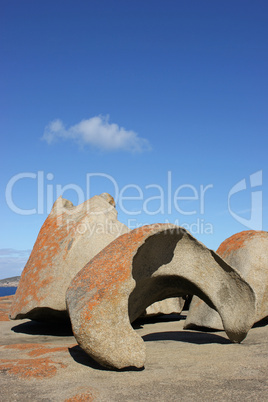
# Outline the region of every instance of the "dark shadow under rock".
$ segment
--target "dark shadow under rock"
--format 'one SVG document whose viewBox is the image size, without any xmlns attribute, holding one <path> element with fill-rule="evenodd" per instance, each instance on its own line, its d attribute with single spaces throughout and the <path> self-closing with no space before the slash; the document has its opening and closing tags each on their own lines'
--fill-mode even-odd
<svg viewBox="0 0 268 402">
<path fill-rule="evenodd" d="M 142 337 L 145 342 L 152 341 L 175 341 L 201 345 L 206 344 L 229 344 L 233 343 L 230 340 L 218 335 L 214 334 L 201 332 L 179 331 L 168 331 L 166 332 L 158 332 L 149 334 L 142 336 Z"/>
<path fill-rule="evenodd" d="M 142 371 L 144 368 L 139 369 L 135 367 L 128 367 L 119 370 L 113 367 L 110 368 L 102 366 L 92 358 L 88 355 L 83 350 L 80 346 L 76 345 L 76 346 L 69 348 L 69 352 L 72 357 L 76 362 L 85 366 L 87 366 L 97 370 L 104 371 L 116 371 L 120 372 L 125 371 Z"/>
<path fill-rule="evenodd" d="M 161 314 L 153 316 L 145 316 L 140 317 L 134 321 L 131 325 L 136 329 L 141 327 L 145 324 L 150 324 L 164 322 L 170 322 L 183 320 L 187 317 L 184 315 L 179 314 L 173 313 L 175 314 Z"/>
<path fill-rule="evenodd" d="M 72 329 L 70 322 L 60 323 L 56 324 L 46 323 L 35 321 L 28 321 L 21 324 L 15 326 L 10 329 L 16 333 L 21 333 L 31 335 L 43 335 L 60 336 L 58 337 L 65 336 L 73 336 Z"/>
<path fill-rule="evenodd" d="M 254 324 L 253 328 L 261 327 L 265 327 L 264 326 L 268 325 L 268 317 L 266 317 L 256 323 Z"/>
</svg>

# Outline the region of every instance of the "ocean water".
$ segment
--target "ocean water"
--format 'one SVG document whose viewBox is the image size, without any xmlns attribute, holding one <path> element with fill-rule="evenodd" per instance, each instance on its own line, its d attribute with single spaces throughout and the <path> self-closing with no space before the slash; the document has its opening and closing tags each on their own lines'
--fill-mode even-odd
<svg viewBox="0 0 268 402">
<path fill-rule="evenodd" d="M 17 289 L 17 287 L 0 287 L 0 297 L 12 295 L 14 295 Z"/>
</svg>

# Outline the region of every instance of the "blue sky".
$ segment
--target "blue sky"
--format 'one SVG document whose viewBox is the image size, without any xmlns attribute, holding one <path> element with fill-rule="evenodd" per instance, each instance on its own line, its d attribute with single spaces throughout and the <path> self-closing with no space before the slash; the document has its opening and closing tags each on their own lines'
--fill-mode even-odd
<svg viewBox="0 0 268 402">
<path fill-rule="evenodd" d="M 231 0 L 217 1 L 148 0 L 144 1 L 16 0 L 1 0 L 0 34 L 1 146 L 1 209 L 0 278 L 19 275 L 53 202 L 63 189 L 63 196 L 76 204 L 91 195 L 109 192 L 117 197 L 118 219 L 132 228 L 148 223 L 167 222 L 183 225 L 208 247 L 216 249 L 222 241 L 234 233 L 249 229 L 267 229 L 267 204 L 268 54 L 268 5 L 266 1 Z"/>
</svg>

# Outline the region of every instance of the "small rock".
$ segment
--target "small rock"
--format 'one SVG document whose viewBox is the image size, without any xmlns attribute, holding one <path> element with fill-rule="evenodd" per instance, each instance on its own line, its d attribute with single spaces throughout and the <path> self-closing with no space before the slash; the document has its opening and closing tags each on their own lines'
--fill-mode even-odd
<svg viewBox="0 0 268 402">
<path fill-rule="evenodd" d="M 170 298 L 157 302 L 154 303 L 148 307 L 147 307 L 144 315 L 147 316 L 152 316 L 166 314 L 166 315 L 171 314 L 180 314 L 184 306 L 185 302 L 185 300 L 181 297 L 177 297 L 175 298 Z"/>
</svg>

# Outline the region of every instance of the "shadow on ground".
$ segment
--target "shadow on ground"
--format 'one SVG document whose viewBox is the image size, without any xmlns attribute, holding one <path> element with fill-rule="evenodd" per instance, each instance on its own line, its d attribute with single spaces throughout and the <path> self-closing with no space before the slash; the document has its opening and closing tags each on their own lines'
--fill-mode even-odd
<svg viewBox="0 0 268 402">
<path fill-rule="evenodd" d="M 182 315 L 173 313 L 175 314 L 162 314 L 151 316 L 140 317 L 137 319 L 131 324 L 134 329 L 138 329 L 143 327 L 143 325 L 147 324 L 151 324 L 165 322 L 169 322 L 185 320 L 186 319 L 186 315 Z"/>
<path fill-rule="evenodd" d="M 73 336 L 71 325 L 68 321 L 68 323 L 56 323 L 58 324 L 52 323 L 47 323 L 35 321 L 28 321 L 13 327 L 10 329 L 16 333 L 21 333 L 29 335 L 43 335 L 60 336 L 58 337 L 67 336 Z"/>
<path fill-rule="evenodd" d="M 265 318 L 254 324 L 253 328 L 263 327 L 267 325 L 268 325 L 268 317 Z"/>
<path fill-rule="evenodd" d="M 168 331 L 164 332 L 159 332 L 148 334 L 141 337 L 145 342 L 156 341 L 174 341 L 185 342 L 195 344 L 231 344 L 231 341 L 221 336 L 209 333 L 197 332 L 183 331 Z M 82 348 L 77 345 L 69 348 L 69 352 L 73 359 L 78 363 L 83 365 L 97 370 L 106 371 L 140 371 L 144 369 L 138 369 L 134 367 L 129 367 L 122 370 L 118 370 L 113 368 L 106 368 L 102 366 L 98 363 L 92 358 L 84 352 Z"/>
<path fill-rule="evenodd" d="M 205 332 L 175 331 L 171 331 L 167 332 L 159 332 L 148 334 L 141 337 L 145 342 L 154 341 L 175 341 L 184 342 L 188 343 L 201 345 L 202 344 L 231 344 L 231 341 L 219 335 L 209 333 Z"/>
<path fill-rule="evenodd" d="M 128 367 L 120 370 L 113 368 L 107 368 L 102 366 L 92 358 L 84 352 L 82 348 L 77 345 L 70 348 L 69 347 L 69 352 L 73 359 L 78 363 L 91 368 L 102 371 L 121 371 L 119 372 L 126 371 L 141 371 L 145 368 L 139 369 L 135 367 Z"/>
</svg>

